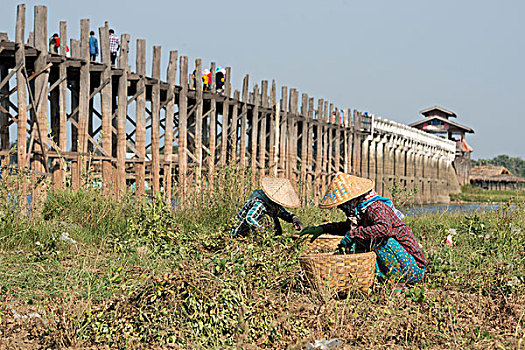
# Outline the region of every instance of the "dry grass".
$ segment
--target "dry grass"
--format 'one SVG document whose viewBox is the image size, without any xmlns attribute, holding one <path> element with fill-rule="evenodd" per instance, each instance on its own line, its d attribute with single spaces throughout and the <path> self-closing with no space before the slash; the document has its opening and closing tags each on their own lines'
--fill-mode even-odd
<svg viewBox="0 0 525 350">
<path fill-rule="evenodd" d="M 187 349 L 232 348 L 259 349 L 304 348 L 305 342 L 323 338 L 341 338 L 347 348 L 516 348 L 525 346 L 525 210 L 519 206 L 473 216 L 456 215 L 407 218 L 407 222 L 414 230 L 430 262 L 424 282 L 396 294 L 392 282 L 376 283 L 371 293 L 352 292 L 342 300 L 327 292 L 321 293 L 310 288 L 297 262 L 302 250 L 292 241 L 290 225 L 284 224 L 285 234 L 280 238 L 264 231 L 244 241 L 229 240 L 227 230 L 236 211 L 253 187 L 243 173 L 226 169 L 221 174 L 221 186 L 193 197 L 189 208 L 173 212 L 161 199 L 152 203 L 129 198 L 117 201 L 91 189 L 50 193 L 49 197 L 34 205 L 31 217 L 12 207 L 13 192 L 4 186 L 0 192 L 1 211 L 0 226 L 0 348 L 160 348 L 164 346 Z M 308 207 L 296 211 L 308 225 L 342 218 L 339 213 Z M 14 319 L 12 309 L 24 316 L 37 311 L 43 317 L 29 320 Z M 453 247 L 445 245 L 444 240 L 451 228 L 456 229 Z M 64 231 L 80 243 L 74 245 L 56 238 Z"/>
</svg>

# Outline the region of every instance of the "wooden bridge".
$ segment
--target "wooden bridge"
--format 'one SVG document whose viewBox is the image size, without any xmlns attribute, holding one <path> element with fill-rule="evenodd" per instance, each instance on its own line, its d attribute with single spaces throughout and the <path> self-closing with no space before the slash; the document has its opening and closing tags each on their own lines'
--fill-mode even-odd
<svg viewBox="0 0 525 350">
<path fill-rule="evenodd" d="M 250 84 L 248 73 L 244 78 L 241 91 L 231 91 L 231 68 L 227 66 L 224 91 L 219 93 L 215 81 L 216 62 L 211 63 L 211 85 L 205 90 L 200 78 L 202 60 L 195 59 L 196 80 L 190 76 L 189 58 L 170 50 L 165 82 L 161 80 L 161 46 L 153 46 L 152 76 L 146 76 L 146 42 L 136 39 L 135 69 L 131 69 L 129 54 L 130 35 L 122 33 L 117 68 L 110 63 L 108 24 L 98 29 L 101 63 L 89 60 L 89 19 L 80 20 L 80 40 L 69 39 L 70 57 L 66 57 L 67 22 L 60 22 L 60 46 L 58 54 L 48 52 L 47 6 L 35 6 L 33 31 L 26 31 L 26 5 L 18 5 L 14 42 L 4 34 L 0 38 L 0 151 L 3 167 L 15 167 L 21 171 L 51 177 L 55 186 L 82 186 L 89 179 L 96 179 L 105 187 L 121 193 L 133 186 L 140 195 L 145 193 L 147 183 L 154 193 L 162 191 L 169 200 L 174 195 L 184 198 L 189 189 L 210 184 L 218 168 L 232 164 L 248 167 L 256 174 L 268 174 L 290 178 L 301 190 L 305 199 L 316 199 L 322 195 L 330 176 L 338 172 L 348 172 L 370 177 L 376 180 L 378 192 L 387 193 L 397 180 L 409 187 L 424 188 L 419 197 L 420 201 L 433 202 L 438 194 L 457 190 L 452 168 L 453 154 L 448 141 L 347 108 L 341 108 L 323 99 L 316 99 L 293 88 L 277 87 L 275 81 Z"/>
</svg>

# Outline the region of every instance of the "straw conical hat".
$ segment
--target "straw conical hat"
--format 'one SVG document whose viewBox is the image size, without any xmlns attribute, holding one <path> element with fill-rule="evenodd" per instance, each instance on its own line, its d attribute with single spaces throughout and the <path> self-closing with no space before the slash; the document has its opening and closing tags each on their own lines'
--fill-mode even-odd
<svg viewBox="0 0 525 350">
<path fill-rule="evenodd" d="M 265 194 L 273 201 L 283 206 L 291 208 L 295 208 L 300 206 L 300 201 L 293 187 L 288 179 L 271 177 L 265 177 L 261 179 L 261 187 Z"/>
<path fill-rule="evenodd" d="M 319 207 L 325 209 L 332 208 L 366 193 L 374 188 L 374 181 L 369 179 L 355 176 L 345 173 L 339 173 L 334 178 L 328 188 L 327 192 L 320 203 Z"/>
</svg>

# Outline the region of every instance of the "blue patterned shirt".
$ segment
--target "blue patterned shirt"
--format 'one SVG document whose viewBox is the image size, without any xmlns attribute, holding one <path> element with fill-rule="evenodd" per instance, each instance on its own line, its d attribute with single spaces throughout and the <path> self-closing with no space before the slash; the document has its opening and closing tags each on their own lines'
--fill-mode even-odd
<svg viewBox="0 0 525 350">
<path fill-rule="evenodd" d="M 236 221 L 231 230 L 231 234 L 233 237 L 242 236 L 246 236 L 250 230 L 250 228 L 261 228 L 260 219 L 266 214 L 273 218 L 275 220 L 279 218 L 291 223 L 294 214 L 288 211 L 282 206 L 270 200 L 261 189 L 255 189 L 252 193 L 241 209 L 235 217 Z"/>
</svg>

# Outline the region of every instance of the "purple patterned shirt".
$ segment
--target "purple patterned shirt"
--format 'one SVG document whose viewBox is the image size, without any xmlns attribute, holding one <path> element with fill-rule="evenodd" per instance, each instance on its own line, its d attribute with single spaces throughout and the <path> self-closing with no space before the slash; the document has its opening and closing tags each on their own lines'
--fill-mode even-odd
<svg viewBox="0 0 525 350">
<path fill-rule="evenodd" d="M 322 225 L 324 232 L 337 235 L 347 235 L 350 237 L 368 241 L 376 241 L 391 238 L 395 239 L 405 248 L 407 252 L 413 256 L 418 266 L 422 268 L 428 264 L 419 245 L 416 240 L 412 231 L 403 221 L 399 219 L 388 205 L 381 201 L 374 201 L 368 205 L 364 212 L 360 216 L 357 228 L 351 229 L 349 221 L 339 222 Z"/>
</svg>

